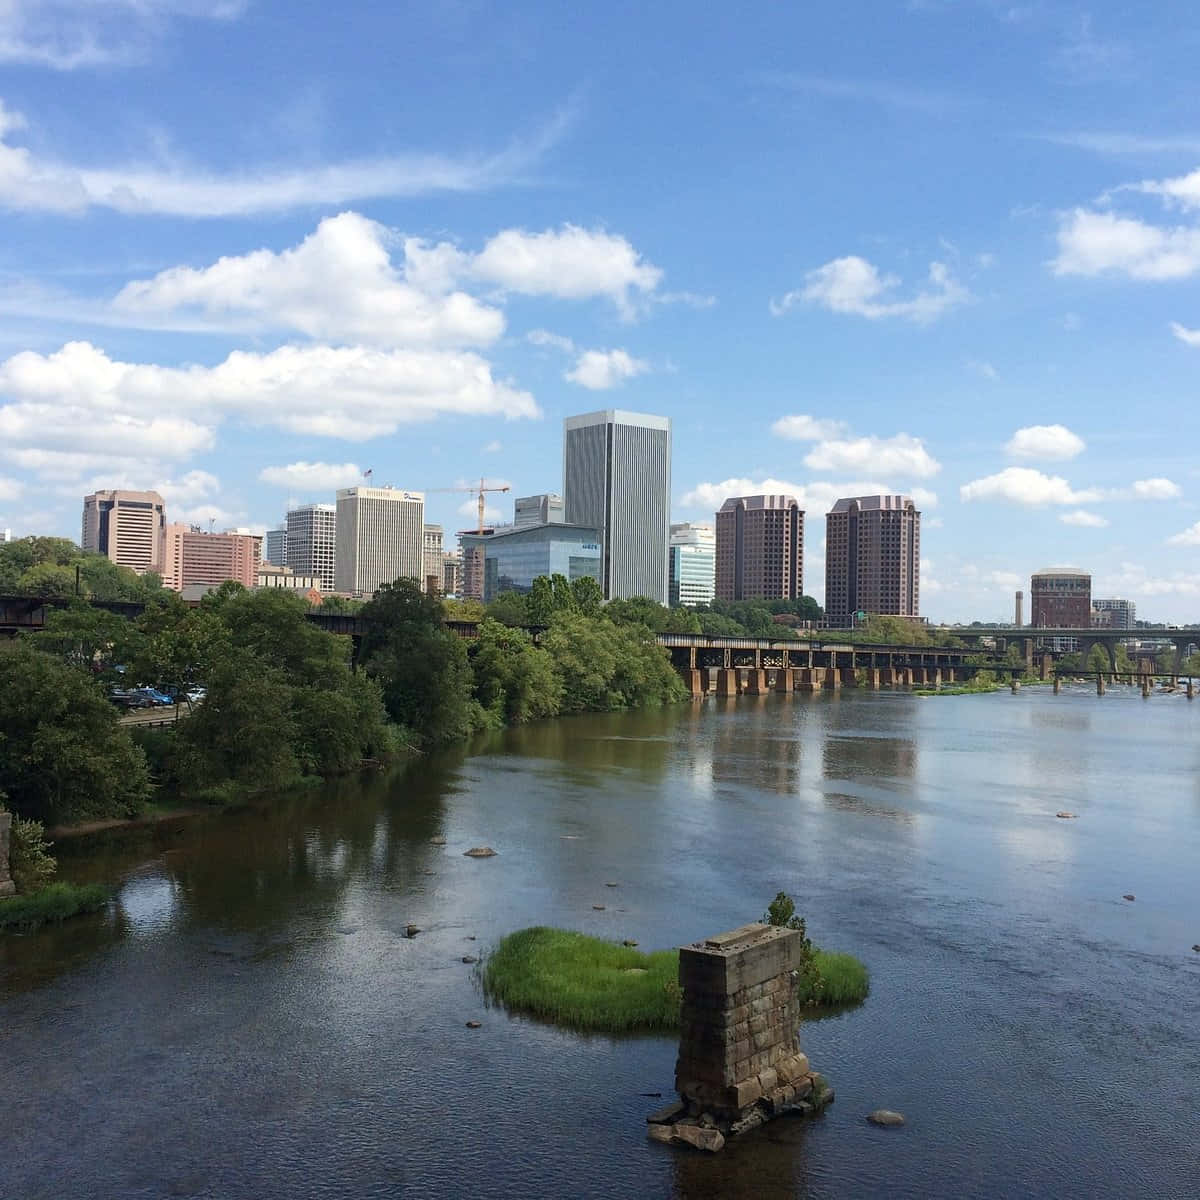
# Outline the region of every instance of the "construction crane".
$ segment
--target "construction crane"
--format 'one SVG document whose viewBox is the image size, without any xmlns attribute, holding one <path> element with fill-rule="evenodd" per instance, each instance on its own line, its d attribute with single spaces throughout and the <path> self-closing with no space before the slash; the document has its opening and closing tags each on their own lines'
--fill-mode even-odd
<svg viewBox="0 0 1200 1200">
<path fill-rule="evenodd" d="M 486 480 L 481 477 L 478 487 L 470 486 L 458 486 L 427 489 L 427 492 L 438 493 L 467 493 L 478 496 L 478 533 L 482 534 L 484 530 L 485 494 L 493 492 L 507 492 L 511 490 L 509 485 L 494 487 L 485 486 Z"/>
</svg>

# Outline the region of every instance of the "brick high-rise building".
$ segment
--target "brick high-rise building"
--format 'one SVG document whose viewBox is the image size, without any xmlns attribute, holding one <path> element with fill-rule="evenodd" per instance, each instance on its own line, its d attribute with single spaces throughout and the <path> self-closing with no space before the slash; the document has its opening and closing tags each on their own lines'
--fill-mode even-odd
<svg viewBox="0 0 1200 1200">
<path fill-rule="evenodd" d="M 803 596 L 803 536 L 804 514 L 794 497 L 783 495 L 758 495 L 727 499 L 716 516 L 716 598 L 725 601 L 752 599 L 795 599 Z"/>
<path fill-rule="evenodd" d="M 83 549 L 105 555 L 112 561 L 141 573 L 149 571 L 163 573 L 164 559 L 165 506 L 161 495 L 152 491 L 109 490 L 99 491 L 84 498 L 81 544 Z"/>
<path fill-rule="evenodd" d="M 420 581 L 422 591 L 436 595 L 442 593 L 444 584 L 443 569 L 443 539 L 444 533 L 442 525 L 425 524 L 423 530 L 422 575 Z"/>
<path fill-rule="evenodd" d="M 163 582 L 165 587 L 178 591 L 192 585 L 218 586 L 225 581 L 236 581 L 248 588 L 256 588 L 261 559 L 262 537 L 243 532 L 230 531 L 219 533 L 204 532 L 199 527 L 180 524 L 166 526 L 164 538 L 164 557 Z"/>
<path fill-rule="evenodd" d="M 1047 568 L 1034 574 L 1031 581 L 1031 602 L 1030 625 L 1034 627 L 1069 628 L 1085 629 L 1091 627 L 1091 577 L 1089 573 L 1073 568 Z"/>
<path fill-rule="evenodd" d="M 848 627 L 857 612 L 914 617 L 919 613 L 920 513 L 909 496 L 885 495 L 839 499 L 827 515 L 825 620 L 833 627 Z"/>
</svg>

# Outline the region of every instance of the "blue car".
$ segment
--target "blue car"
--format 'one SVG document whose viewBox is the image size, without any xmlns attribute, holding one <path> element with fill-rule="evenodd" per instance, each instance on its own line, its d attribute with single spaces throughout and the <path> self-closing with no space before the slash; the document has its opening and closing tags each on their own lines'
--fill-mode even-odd
<svg viewBox="0 0 1200 1200">
<path fill-rule="evenodd" d="M 147 686 L 133 689 L 131 694 L 145 696 L 152 704 L 165 706 L 174 704 L 174 700 L 168 695 L 151 687 Z"/>
</svg>

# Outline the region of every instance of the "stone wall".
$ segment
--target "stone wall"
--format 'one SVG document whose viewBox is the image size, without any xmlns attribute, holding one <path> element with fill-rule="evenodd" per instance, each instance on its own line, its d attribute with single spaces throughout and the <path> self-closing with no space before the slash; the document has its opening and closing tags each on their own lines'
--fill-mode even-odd
<svg viewBox="0 0 1200 1200">
<path fill-rule="evenodd" d="M 798 1045 L 799 1016 L 794 973 L 801 964 L 802 940 L 797 931 L 755 923 L 680 949 L 679 979 L 682 991 L 680 1048 L 676 1068 L 676 1087 L 681 1101 L 653 1118 L 652 1124 L 672 1126 L 671 1139 L 650 1131 L 662 1140 L 697 1142 L 686 1126 L 690 1124 L 734 1135 L 785 1112 L 811 1113 L 833 1098 L 820 1076 L 815 1076 Z"/>
<path fill-rule="evenodd" d="M 10 877 L 9 860 L 12 814 L 8 812 L 0 812 L 0 897 L 10 896 L 15 893 L 15 885 Z"/>
</svg>

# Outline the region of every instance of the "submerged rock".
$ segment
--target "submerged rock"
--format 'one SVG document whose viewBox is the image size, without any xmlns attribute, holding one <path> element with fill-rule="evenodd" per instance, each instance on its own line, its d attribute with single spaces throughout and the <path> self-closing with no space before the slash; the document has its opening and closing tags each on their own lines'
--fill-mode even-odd
<svg viewBox="0 0 1200 1200">
<path fill-rule="evenodd" d="M 490 847 L 484 846 L 482 847 L 474 847 L 464 852 L 464 856 L 476 858 L 486 858 L 494 856 L 498 853 Z"/>
<path fill-rule="evenodd" d="M 1066 811 L 1060 811 L 1055 814 L 1058 819 L 1076 819 L 1076 814 Z"/>
<path fill-rule="evenodd" d="M 465 964 L 473 964 L 478 961 L 477 957 L 472 955 L 463 955 L 461 961 Z"/>
<path fill-rule="evenodd" d="M 441 836 L 435 836 L 430 839 L 430 844 L 440 846 L 446 845 L 446 838 Z"/>
<path fill-rule="evenodd" d="M 874 1124 L 887 1127 L 901 1126 L 905 1124 L 905 1119 L 902 1114 L 891 1110 L 879 1109 L 869 1114 L 867 1119 Z"/>
<path fill-rule="evenodd" d="M 481 1022 L 474 1020 L 469 1020 L 465 1023 L 467 1028 L 472 1029 L 476 1029 L 481 1028 Z"/>
<path fill-rule="evenodd" d="M 405 937 L 412 938 L 421 932 L 421 928 L 413 924 L 407 924 L 405 930 Z"/>
<path fill-rule="evenodd" d="M 636 940 L 630 939 L 625 939 L 622 943 L 623 946 L 628 947 L 635 947 L 639 944 Z"/>
<path fill-rule="evenodd" d="M 725 1139 L 722 1133 L 717 1129 L 688 1124 L 678 1124 L 670 1128 L 673 1132 L 673 1141 L 691 1146 L 697 1149 L 715 1153 L 724 1147 Z M 651 1129 L 668 1127 L 649 1126 Z"/>
<path fill-rule="evenodd" d="M 1123 895 L 1123 899 L 1127 901 L 1135 901 L 1135 895 L 1128 893 Z"/>
<path fill-rule="evenodd" d="M 606 906 L 601 904 L 595 904 L 591 907 L 596 911 L 605 911 Z"/>
</svg>

